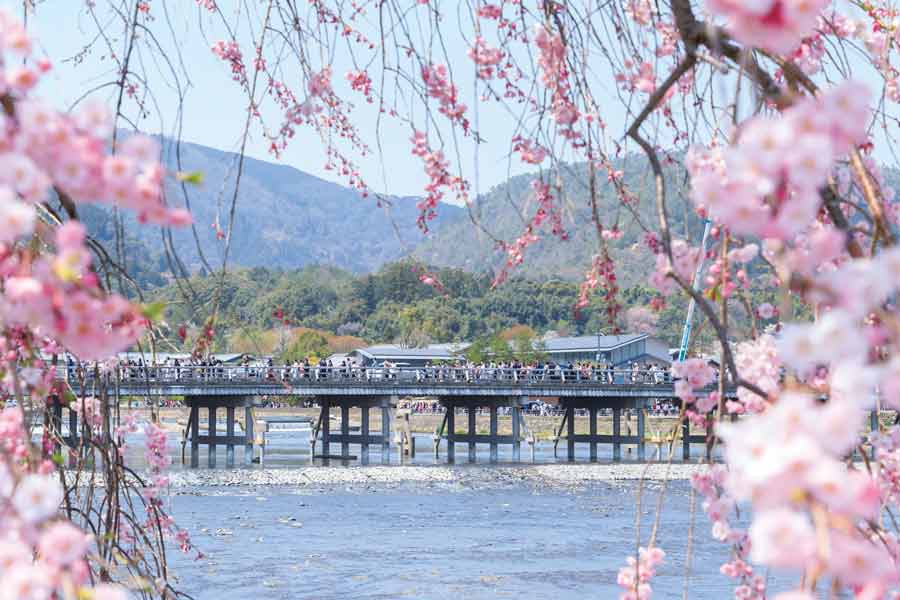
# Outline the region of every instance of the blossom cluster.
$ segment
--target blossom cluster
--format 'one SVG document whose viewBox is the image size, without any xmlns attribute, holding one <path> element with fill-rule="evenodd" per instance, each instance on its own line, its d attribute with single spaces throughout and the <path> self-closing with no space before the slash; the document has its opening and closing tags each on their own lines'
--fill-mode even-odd
<svg viewBox="0 0 900 600">
<path fill-rule="evenodd" d="M 880 508 L 880 492 L 876 481 L 870 474 L 846 465 L 841 459 L 858 445 L 865 412 L 853 399 L 834 394 L 825 402 L 820 402 L 809 394 L 782 392 L 777 403 L 753 418 L 737 423 L 720 423 L 716 431 L 724 441 L 729 470 L 725 485 L 736 500 L 752 502 L 754 518 L 749 530 L 752 560 L 776 568 L 827 571 L 843 584 L 859 590 L 866 589 L 867 597 L 879 597 L 897 578 L 896 540 L 886 540 L 884 531 L 878 534 L 859 524 L 876 519 Z"/>
<path fill-rule="evenodd" d="M 729 31 L 737 40 L 747 45 L 760 47 L 779 53 L 787 53 L 795 49 L 800 42 L 816 24 L 822 10 L 829 4 L 828 0 L 766 0 L 749 2 L 745 0 L 707 0 L 707 6 L 712 11 L 727 18 Z"/>
<path fill-rule="evenodd" d="M 600 287 L 603 292 L 602 297 L 606 319 L 613 333 L 619 333 L 618 319 L 621 307 L 617 297 L 619 289 L 615 265 L 610 255 L 608 246 L 604 243 L 601 247 L 601 252 L 593 256 L 591 267 L 587 272 L 579 288 L 579 293 L 575 306 L 576 312 L 590 305 L 590 296 L 593 290 Z"/>
<path fill-rule="evenodd" d="M 513 145 L 512 148 L 513 152 L 519 152 L 522 161 L 529 164 L 541 164 L 545 159 L 547 155 L 547 150 L 537 142 L 523 138 L 520 136 L 515 136 L 512 140 Z"/>
<path fill-rule="evenodd" d="M 242 85 L 247 85 L 247 74 L 246 67 L 243 60 L 243 54 L 238 43 L 234 41 L 217 40 L 211 47 L 212 52 L 218 57 L 229 64 L 232 74 L 232 79 Z"/>
<path fill-rule="evenodd" d="M 649 279 L 649 283 L 663 295 L 669 295 L 675 291 L 677 284 L 669 275 L 670 272 L 676 274 L 685 282 L 691 283 L 700 255 L 700 249 L 693 247 L 683 239 L 676 239 L 671 242 L 672 262 L 664 252 L 657 253 L 655 261 L 655 269 Z"/>
<path fill-rule="evenodd" d="M 723 157 L 719 169 L 692 171 L 692 199 L 696 205 L 736 234 L 788 240 L 808 226 L 815 218 L 820 206 L 819 188 L 824 184 L 837 159 L 867 138 L 866 128 L 870 112 L 867 88 L 852 82 L 846 82 L 824 93 L 820 97 L 803 99 L 777 117 L 757 116 L 742 124 L 736 144 L 723 150 Z"/>
<path fill-rule="evenodd" d="M 0 446 L 4 451 L 0 466 L 0 597 L 4 600 L 39 599 L 79 595 L 99 600 L 125 600 L 126 594 L 122 588 L 107 584 L 91 587 L 88 555 L 93 545 L 93 538 L 71 523 L 58 517 L 63 497 L 63 489 L 51 463 L 47 460 L 35 466 L 30 464 L 25 449 L 29 443 L 21 410 L 16 407 L 0 410 Z"/>
<path fill-rule="evenodd" d="M 648 548 L 639 548 L 638 557 L 631 556 L 627 558 L 626 565 L 620 568 L 617 577 L 617 584 L 625 590 L 619 596 L 620 600 L 648 600 L 652 595 L 652 588 L 649 582 L 656 573 L 656 569 L 663 561 L 666 553 L 660 548 L 652 546 Z"/>
<path fill-rule="evenodd" d="M 465 130 L 469 127 L 464 115 L 467 109 L 465 104 L 459 103 L 457 89 L 450 79 L 446 65 L 440 64 L 430 64 L 422 67 L 421 76 L 428 96 L 437 99 L 439 103 L 439 112 L 447 117 L 452 121 L 459 121 Z"/>
<path fill-rule="evenodd" d="M 130 345 L 144 332 L 147 322 L 139 308 L 118 295 L 104 295 L 98 292 L 96 276 L 90 270 L 91 256 L 85 245 L 84 227 L 74 220 L 59 227 L 55 237 L 57 253 L 33 257 L 27 262 L 17 254 L 10 255 L 4 262 L 5 289 L 0 299 L 0 313 L 7 324 L 28 327 L 43 335 L 50 335 L 70 351 L 85 360 L 104 358 Z"/>
<path fill-rule="evenodd" d="M 455 191 L 458 199 L 467 200 L 468 196 L 467 183 L 459 177 L 453 175 L 448 171 L 449 163 L 441 150 L 432 150 L 425 133 L 420 131 L 414 131 L 411 141 L 413 145 L 412 154 L 421 158 L 425 168 L 425 172 L 429 179 L 425 187 L 426 197 L 418 202 L 417 206 L 420 212 L 417 222 L 422 231 L 427 231 L 427 221 L 436 217 L 438 204 L 449 189 Z"/>
<path fill-rule="evenodd" d="M 549 219 L 551 226 L 551 233 L 562 240 L 568 239 L 568 234 L 563 226 L 560 212 L 554 203 L 554 198 L 547 183 L 537 179 L 530 184 L 538 205 L 532 218 L 521 235 L 511 245 L 501 241 L 498 246 L 507 253 L 507 259 L 505 265 L 495 277 L 492 283 L 493 288 L 499 285 L 507 279 L 510 271 L 523 262 L 525 249 L 540 239 L 535 232 Z"/>
<path fill-rule="evenodd" d="M 737 369 L 741 376 L 752 382 L 765 393 L 774 396 L 779 388 L 782 363 L 778 355 L 775 337 L 771 333 L 766 333 L 753 340 L 744 341 L 737 344 L 735 350 L 735 361 Z M 737 400 L 727 400 L 725 407 L 730 414 L 760 413 L 767 407 L 766 399 L 749 390 L 742 387 L 737 390 Z"/>
<path fill-rule="evenodd" d="M 0 78 L 3 82 L 4 117 L 0 126 L 0 291 L 0 376 L 0 390 L 5 398 L 17 397 L 18 405 L 0 411 L 0 599 L 89 598 L 96 600 L 121 600 L 127 596 L 121 588 L 103 583 L 92 587 L 95 547 L 125 541 L 125 530 L 111 529 L 95 540 L 59 513 L 65 491 L 51 456 L 59 442 L 47 427 L 42 446 L 33 443 L 24 419 L 23 401 L 38 411 L 64 401 L 78 416 L 84 441 L 102 430 L 104 405 L 95 397 L 65 400 L 46 358 L 68 351 L 81 359 L 100 360 L 129 347 L 143 334 L 149 322 L 142 309 L 118 295 L 105 293 L 99 284 L 85 227 L 75 219 L 79 204 L 104 201 L 134 211 L 139 221 L 178 226 L 190 222 L 189 213 L 165 205 L 162 193 L 165 171 L 159 163 L 160 146 L 148 137 L 132 135 L 108 144 L 115 127 L 109 112 L 98 104 L 87 103 L 70 113 L 60 113 L 34 97 L 34 90 L 50 64 L 31 55 L 32 44 L 23 27 L 8 13 L 0 9 Z M 73 218 L 58 224 L 45 215 L 52 213 L 52 194 Z"/>
<path fill-rule="evenodd" d="M 580 112 L 571 99 L 571 93 L 569 79 L 569 71 L 566 61 L 566 48 L 561 35 L 557 32 L 551 31 L 543 25 L 536 25 L 533 40 L 538 50 L 538 63 L 541 73 L 541 79 L 544 85 L 551 93 L 551 116 L 560 128 L 560 133 L 565 137 L 571 139 L 579 138 L 580 134 L 573 129 L 580 116 Z"/>
<path fill-rule="evenodd" d="M 490 47 L 484 39 L 480 36 L 475 38 L 475 43 L 468 51 L 468 56 L 473 60 L 477 67 L 477 76 L 482 79 L 492 79 L 494 76 L 495 67 L 503 61 L 504 53 L 501 49 Z"/>
<path fill-rule="evenodd" d="M 714 391 L 698 394 L 697 391 L 713 383 L 716 378 L 716 371 L 706 360 L 699 358 L 691 358 L 686 360 L 673 363 L 672 372 L 675 379 L 674 392 L 686 408 L 686 417 L 700 427 L 706 426 L 707 414 L 718 405 L 720 397 L 718 391 Z"/>
<path fill-rule="evenodd" d="M 751 564 L 749 554 L 751 546 L 746 530 L 736 525 L 732 520 L 736 512 L 737 502 L 726 489 L 727 469 L 724 465 L 714 465 L 691 475 L 691 486 L 703 499 L 701 507 L 712 524 L 711 534 L 714 539 L 732 545 L 732 558 L 720 566 L 720 573 L 737 581 L 734 597 L 743 600 L 765 600 L 766 596 L 765 578 L 755 572 L 755 567 Z"/>
</svg>

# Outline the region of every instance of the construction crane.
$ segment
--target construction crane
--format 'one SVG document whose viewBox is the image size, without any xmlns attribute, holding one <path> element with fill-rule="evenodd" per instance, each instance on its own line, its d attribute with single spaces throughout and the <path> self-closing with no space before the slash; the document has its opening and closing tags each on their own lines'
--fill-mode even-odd
<svg viewBox="0 0 900 600">
<path fill-rule="evenodd" d="M 696 306 L 696 302 L 692 296 L 689 302 L 678 355 L 678 361 L 685 360 L 689 344 L 692 327 L 693 314 Z M 710 220 L 706 219 L 700 248 L 701 252 L 697 262 L 697 266 L 693 276 L 692 284 L 692 288 L 696 293 L 700 288 L 700 280 L 701 274 L 705 261 L 707 240 L 709 236 L 712 224 Z"/>
</svg>

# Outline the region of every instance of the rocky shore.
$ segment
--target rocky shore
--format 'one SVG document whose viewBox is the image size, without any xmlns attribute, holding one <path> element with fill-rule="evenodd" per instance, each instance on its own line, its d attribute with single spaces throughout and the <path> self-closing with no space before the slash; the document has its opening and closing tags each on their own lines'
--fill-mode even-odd
<svg viewBox="0 0 900 600">
<path fill-rule="evenodd" d="M 633 481 L 643 478 L 649 481 L 676 480 L 690 479 L 691 474 L 705 467 L 697 464 L 674 464 L 668 467 L 664 464 L 588 464 L 572 465 L 551 464 L 541 465 L 480 466 L 476 465 L 456 466 L 417 466 L 311 467 L 280 469 L 193 470 L 170 473 L 170 484 L 175 492 L 178 488 L 217 487 L 297 486 L 312 489 L 336 486 L 367 487 L 428 486 L 471 488 L 485 488 L 524 484 L 539 487 L 554 487 L 569 488 L 589 485 L 600 482 Z"/>
</svg>

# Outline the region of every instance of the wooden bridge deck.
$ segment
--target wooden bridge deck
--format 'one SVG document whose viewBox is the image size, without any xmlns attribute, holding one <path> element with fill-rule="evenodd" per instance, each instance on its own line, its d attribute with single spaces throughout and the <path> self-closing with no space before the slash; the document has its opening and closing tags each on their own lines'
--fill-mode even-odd
<svg viewBox="0 0 900 600">
<path fill-rule="evenodd" d="M 302 372 L 295 368 L 278 367 L 270 368 L 220 367 L 178 367 L 122 368 L 103 377 L 111 392 L 120 397 L 174 396 L 195 397 L 249 397 L 272 396 L 328 397 L 422 396 L 442 397 L 569 398 L 653 399 L 674 397 L 674 383 L 659 372 L 608 371 L 582 374 L 572 370 L 555 370 L 493 369 L 486 372 L 467 369 L 430 370 L 423 368 L 360 368 Z M 70 369 L 60 369 L 60 379 L 64 379 L 76 394 L 91 394 L 100 381 Z"/>
</svg>

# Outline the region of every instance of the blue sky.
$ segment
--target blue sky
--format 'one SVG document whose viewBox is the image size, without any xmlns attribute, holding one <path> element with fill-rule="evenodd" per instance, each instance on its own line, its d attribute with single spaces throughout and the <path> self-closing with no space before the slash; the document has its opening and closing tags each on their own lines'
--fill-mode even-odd
<svg viewBox="0 0 900 600">
<path fill-rule="evenodd" d="M 220 23 L 190 0 L 150 1 L 156 19 L 150 25 L 165 52 L 139 52 L 137 62 L 149 75 L 153 94 L 149 117 L 139 121 L 139 127 L 146 132 L 173 135 L 177 128 L 178 98 L 172 86 L 164 56 L 173 62 L 184 84 L 190 79 L 183 107 L 183 139 L 231 152 L 239 149 L 247 99 L 231 79 L 228 67 L 210 52 L 211 42 L 226 37 Z M 100 44 L 79 63 L 62 60 L 76 55 L 97 29 L 84 9 L 83 0 L 56 0 L 40 4 L 29 25 L 38 41 L 38 51 L 53 59 L 56 66 L 46 79 L 40 93 L 61 108 L 68 108 L 87 90 L 116 79 L 114 67 Z M 514 175 L 535 169 L 507 156 L 517 118 L 496 102 L 480 103 L 473 98 L 474 65 L 466 55 L 466 44 L 457 33 L 459 23 L 445 25 L 447 50 L 460 91 L 460 99 L 470 107 L 468 115 L 486 143 L 478 144 L 458 135 L 458 155 L 452 146 L 446 149 L 448 157 L 473 185 L 473 197 Z M 420 161 L 410 153 L 410 127 L 390 118 L 382 119 L 380 152 L 375 143 L 376 110 L 346 85 L 342 77 L 353 66 L 338 43 L 335 57 L 309 57 L 315 68 L 332 63 L 334 86 L 342 98 L 358 99 L 352 118 L 375 152 L 368 158 L 356 158 L 369 185 L 378 192 L 402 195 L 421 195 L 426 182 Z M 301 127 L 280 162 L 326 179 L 345 183 L 336 174 L 323 168 L 325 155 L 322 141 L 310 127 Z M 592 66 L 597 73 L 595 94 L 599 93 L 609 134 L 621 140 L 627 118 L 625 109 L 615 94 L 613 79 L 607 66 L 599 60 Z M 274 161 L 260 127 L 253 125 L 246 153 L 255 158 Z M 95 91 L 92 97 L 113 103 L 117 89 L 110 86 Z M 269 126 L 278 128 L 280 112 L 271 107 L 263 113 Z M 241 3 L 237 0 L 218 0 L 220 7 L 230 17 Z M 728 77 L 719 79 L 716 87 L 726 98 L 734 82 Z M 299 73 L 288 71 L 285 77 L 295 90 L 303 89 Z M 261 15 L 244 15 L 235 20 L 242 27 L 261 21 Z M 0 6 L 8 6 L 21 15 L 20 0 L 0 0 Z M 442 3 L 447 20 L 456 18 L 452 2 Z M 879 144 L 879 159 L 892 162 L 883 144 Z M 414 13 L 409 25 L 421 28 L 420 15 Z M 111 36 L 117 35 L 120 26 L 103 28 Z M 413 107 L 413 117 L 422 118 L 422 107 Z M 132 101 L 125 112 L 135 116 L 136 108 Z M 259 10 L 263 3 L 250 1 L 246 5 Z M 860 72 L 871 77 L 871 69 L 860 68 Z M 165 7 L 171 10 L 168 21 L 162 11 Z M 445 136 L 450 130 L 443 126 L 441 131 Z M 118 49 L 122 40 L 112 40 Z M 513 110 L 522 110 L 519 105 L 510 105 Z M 446 60 L 438 55 L 436 63 Z"/>
<path fill-rule="evenodd" d="M 169 1 L 171 30 L 161 14 L 151 26 L 170 60 L 177 61 L 179 56 L 173 50 L 177 42 L 190 82 L 183 106 L 183 139 L 229 151 L 239 150 L 247 99 L 231 79 L 228 67 L 211 53 L 209 47 L 212 42 L 223 37 L 223 31 L 210 16 L 197 9 L 193 0 Z M 99 43 L 77 66 L 73 60 L 61 61 L 77 54 L 98 29 L 83 8 L 83 1 L 68 1 L 40 4 L 29 25 L 39 44 L 38 49 L 54 61 L 55 67 L 42 85 L 41 94 L 62 108 L 68 108 L 87 90 L 115 79 L 114 66 Z M 514 117 L 496 105 L 480 106 L 476 115 L 471 81 L 464 69 L 472 68 L 472 61 L 466 56 L 464 43 L 457 36 L 448 47 L 461 89 L 461 100 L 470 107 L 469 116 L 487 143 L 476 146 L 461 136 L 458 156 L 449 148 L 447 154 L 454 164 L 459 160 L 476 193 L 482 192 L 516 174 L 533 170 L 531 166 L 508 160 L 509 141 L 513 133 Z M 425 179 L 419 159 L 410 154 L 410 126 L 385 118 L 382 122 L 381 152 L 360 161 L 365 178 L 375 191 L 404 195 L 421 195 Z M 160 73 L 167 70 L 164 61 L 148 52 L 141 52 L 139 59 L 152 78 L 153 103 L 152 116 L 140 121 L 140 128 L 149 133 L 175 134 L 178 96 Z M 311 128 L 298 128 L 298 134 L 280 161 L 329 180 L 343 182 L 333 173 L 323 169 L 325 155 L 321 141 Z M 375 109 L 359 97 L 354 120 L 375 151 Z M 259 127 L 253 126 L 246 153 L 255 158 L 274 161 Z M 351 97 L 342 79 L 350 64 L 345 56 L 334 57 L 334 83 L 342 97 Z M 113 103 L 117 89 L 111 86 L 96 91 L 92 97 Z M 278 114 L 271 110 L 263 114 L 271 125 L 277 125 Z M 234 0 L 218 0 L 226 12 L 238 5 Z M 0 4 L 15 7 L 21 15 L 21 4 L 12 0 L 0 0 Z M 105 29 L 113 37 L 121 30 L 118 26 Z M 152 1 L 151 8 L 158 13 L 163 5 Z M 121 47 L 121 41 L 114 39 L 114 46 Z M 128 114 L 136 113 L 133 102 Z"/>
</svg>

